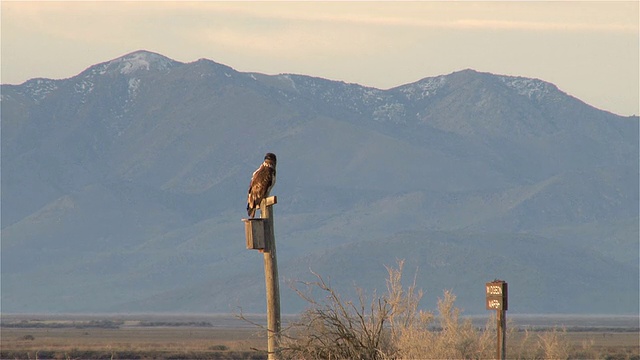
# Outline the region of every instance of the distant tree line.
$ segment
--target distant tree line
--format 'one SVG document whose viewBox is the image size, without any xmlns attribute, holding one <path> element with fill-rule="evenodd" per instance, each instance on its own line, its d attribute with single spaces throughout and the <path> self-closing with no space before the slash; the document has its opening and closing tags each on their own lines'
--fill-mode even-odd
<svg viewBox="0 0 640 360">
<path fill-rule="evenodd" d="M 87 328 L 94 328 L 117 329 L 125 322 L 117 320 L 94 320 L 78 322 L 51 322 L 31 321 L 23 320 L 19 322 L 4 322 L 0 323 L 0 327 L 5 328 L 76 328 L 80 329 Z"/>
</svg>

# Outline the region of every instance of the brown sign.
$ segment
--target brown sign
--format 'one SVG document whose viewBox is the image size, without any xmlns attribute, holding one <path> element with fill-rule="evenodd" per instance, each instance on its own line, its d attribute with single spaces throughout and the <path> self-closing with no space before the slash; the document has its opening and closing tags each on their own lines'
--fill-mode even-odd
<svg viewBox="0 0 640 360">
<path fill-rule="evenodd" d="M 486 283 L 486 310 L 508 310 L 508 291 L 507 282 L 500 280 L 495 280 L 495 281 Z"/>
</svg>

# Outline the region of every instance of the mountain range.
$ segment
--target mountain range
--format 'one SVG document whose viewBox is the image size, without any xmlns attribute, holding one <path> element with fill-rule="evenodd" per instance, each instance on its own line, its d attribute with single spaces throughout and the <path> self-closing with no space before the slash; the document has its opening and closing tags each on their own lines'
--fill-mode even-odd
<svg viewBox="0 0 640 360">
<path fill-rule="evenodd" d="M 297 74 L 267 75 L 240 71 L 206 59 L 184 64 L 149 51 L 138 51 L 91 67 L 68 79 L 32 79 L 20 85 L 1 85 L 1 203 L 2 227 L 1 266 L 1 312 L 205 312 L 266 311 L 262 254 L 245 249 L 244 223 L 248 181 L 267 151 L 278 155 L 278 180 L 272 194 L 279 197 L 274 210 L 283 313 L 297 313 L 306 306 L 291 288 L 319 273 L 347 298 L 358 289 L 385 291 L 385 268 L 404 258 L 405 279 L 426 291 L 422 306 L 431 310 L 444 289 L 451 289 L 466 314 L 484 313 L 484 283 L 499 277 L 509 283 L 509 311 L 520 313 L 639 313 L 639 118 L 624 117 L 594 108 L 543 80 L 462 70 L 385 90 Z"/>
</svg>

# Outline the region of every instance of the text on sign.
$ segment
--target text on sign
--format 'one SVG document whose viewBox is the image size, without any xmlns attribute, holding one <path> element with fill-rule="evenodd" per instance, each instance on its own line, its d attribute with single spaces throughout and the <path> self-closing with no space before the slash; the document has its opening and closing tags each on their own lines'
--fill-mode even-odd
<svg viewBox="0 0 640 360">
<path fill-rule="evenodd" d="M 500 309 L 501 307 L 501 303 L 499 300 L 493 299 L 492 300 L 488 300 L 488 305 L 489 309 Z"/>
<path fill-rule="evenodd" d="M 486 287 L 486 291 L 487 295 L 502 295 L 502 287 L 498 285 L 487 285 Z"/>
</svg>

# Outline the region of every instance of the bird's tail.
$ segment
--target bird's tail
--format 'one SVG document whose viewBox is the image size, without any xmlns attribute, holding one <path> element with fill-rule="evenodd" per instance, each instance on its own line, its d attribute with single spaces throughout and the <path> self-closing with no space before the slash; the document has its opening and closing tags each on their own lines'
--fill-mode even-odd
<svg viewBox="0 0 640 360">
<path fill-rule="evenodd" d="M 247 212 L 249 217 L 252 218 L 254 217 L 256 211 L 256 207 L 251 207 L 251 204 L 249 203 L 247 203 Z"/>
</svg>

